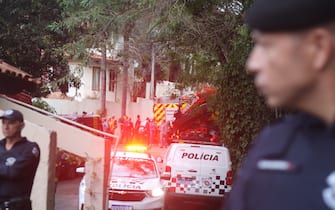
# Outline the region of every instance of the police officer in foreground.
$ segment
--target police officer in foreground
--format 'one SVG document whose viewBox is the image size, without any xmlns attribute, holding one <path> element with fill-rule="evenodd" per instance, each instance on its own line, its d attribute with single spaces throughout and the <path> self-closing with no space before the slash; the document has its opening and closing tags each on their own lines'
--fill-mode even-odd
<svg viewBox="0 0 335 210">
<path fill-rule="evenodd" d="M 31 210 L 31 203 L 30 196 L 34 178 L 40 159 L 40 149 L 36 142 L 32 142 L 21 136 L 21 132 L 24 127 L 24 121 L 22 113 L 17 110 L 9 109 L 11 110 L 6 110 L 0 118 L 2 121 L 2 131 L 5 138 L 0 141 L 0 210 Z"/>
<path fill-rule="evenodd" d="M 222 209 L 227 210 L 324 210 L 335 209 L 335 0 L 255 0 L 254 4 L 248 10 L 246 16 L 246 23 L 252 30 L 252 34 L 255 44 L 250 54 L 246 65 L 247 71 L 255 76 L 254 81 L 258 90 L 265 98 L 267 104 L 273 108 L 281 107 L 293 111 L 290 115 L 266 128 L 261 132 L 245 159 L 242 166 L 238 172 L 231 191 Z"/>
</svg>

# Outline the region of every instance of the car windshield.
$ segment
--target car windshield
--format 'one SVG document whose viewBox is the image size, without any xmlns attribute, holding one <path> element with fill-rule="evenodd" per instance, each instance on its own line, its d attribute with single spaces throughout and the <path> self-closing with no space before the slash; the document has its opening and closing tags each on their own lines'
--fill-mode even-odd
<svg viewBox="0 0 335 210">
<path fill-rule="evenodd" d="M 155 178 L 158 176 L 155 167 L 154 163 L 152 160 L 136 158 L 119 157 L 115 157 L 114 160 L 112 174 L 113 177 L 125 177 L 146 178 Z"/>
</svg>

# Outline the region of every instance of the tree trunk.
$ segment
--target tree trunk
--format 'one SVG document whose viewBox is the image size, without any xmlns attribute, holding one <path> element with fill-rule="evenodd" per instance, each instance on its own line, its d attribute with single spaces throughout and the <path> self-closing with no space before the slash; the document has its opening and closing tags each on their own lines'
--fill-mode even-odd
<svg viewBox="0 0 335 210">
<path fill-rule="evenodd" d="M 155 97 L 155 85 L 154 87 L 155 81 L 155 51 L 154 44 L 151 45 L 152 50 L 151 63 L 151 77 L 150 94 L 150 99 L 154 99 Z"/>
<path fill-rule="evenodd" d="M 102 51 L 101 68 L 100 66 L 101 72 L 101 88 L 100 92 L 101 94 L 100 101 L 101 99 L 100 113 L 102 117 L 105 117 L 106 115 L 106 65 L 107 67 L 106 60 L 107 60 L 106 57 L 107 57 L 106 52 L 106 46 L 105 39 L 103 42 Z"/>
<path fill-rule="evenodd" d="M 128 59 L 129 54 L 129 33 L 125 32 L 127 33 L 124 33 L 124 46 L 123 65 L 123 78 L 122 91 L 121 116 L 121 117 L 125 115 L 126 115 L 127 95 L 128 79 L 129 57 Z"/>
</svg>

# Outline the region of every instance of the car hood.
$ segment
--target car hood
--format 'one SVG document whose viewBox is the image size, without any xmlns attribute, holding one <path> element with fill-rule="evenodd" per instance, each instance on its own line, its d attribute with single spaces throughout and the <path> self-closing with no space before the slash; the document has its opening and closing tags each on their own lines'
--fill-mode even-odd
<svg viewBox="0 0 335 210">
<path fill-rule="evenodd" d="M 111 188 L 113 189 L 132 190 L 151 190 L 155 188 L 160 187 L 162 186 L 159 178 L 146 179 L 136 178 L 123 177 L 120 177 L 116 178 L 111 178 L 110 185 Z"/>
</svg>

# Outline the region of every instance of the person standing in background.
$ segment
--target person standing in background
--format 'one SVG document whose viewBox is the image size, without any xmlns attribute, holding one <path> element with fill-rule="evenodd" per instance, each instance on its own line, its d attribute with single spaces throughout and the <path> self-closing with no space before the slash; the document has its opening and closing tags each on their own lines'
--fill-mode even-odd
<svg viewBox="0 0 335 210">
<path fill-rule="evenodd" d="M 134 126 L 133 138 L 135 142 L 138 141 L 138 142 L 142 142 L 142 140 L 140 134 L 140 130 L 141 122 L 140 115 L 137 115 L 137 116 Z"/>
<path fill-rule="evenodd" d="M 109 128 L 109 132 L 112 134 L 115 134 L 115 130 L 117 129 L 117 119 L 116 121 L 114 114 L 108 121 Z"/>
<path fill-rule="evenodd" d="M 165 147 L 167 147 L 167 135 L 169 131 L 169 122 L 164 119 L 160 126 L 160 148 Z"/>
<path fill-rule="evenodd" d="M 155 121 L 154 119 L 150 119 L 149 124 L 149 147 L 150 147 L 154 144 L 154 140 L 156 133 L 157 126 Z"/>
</svg>

